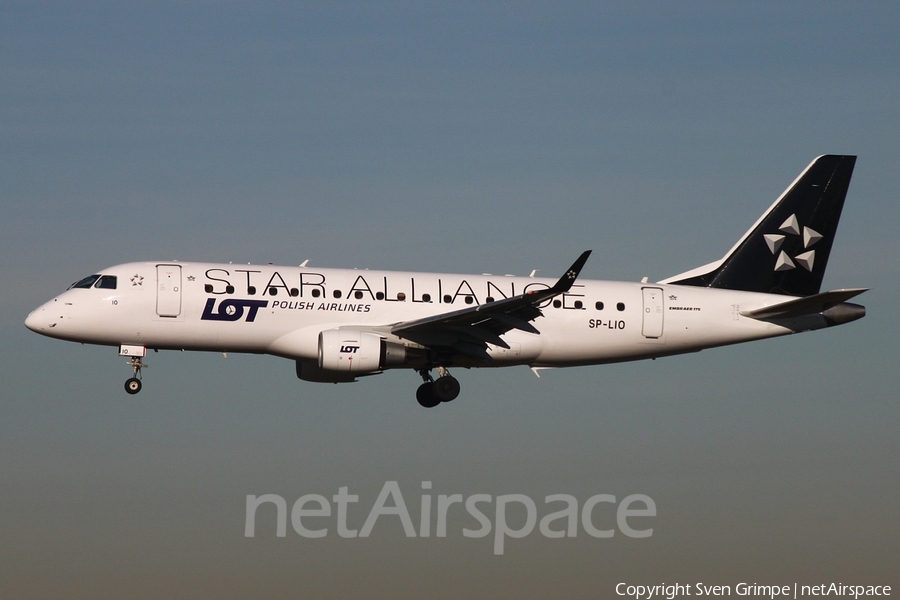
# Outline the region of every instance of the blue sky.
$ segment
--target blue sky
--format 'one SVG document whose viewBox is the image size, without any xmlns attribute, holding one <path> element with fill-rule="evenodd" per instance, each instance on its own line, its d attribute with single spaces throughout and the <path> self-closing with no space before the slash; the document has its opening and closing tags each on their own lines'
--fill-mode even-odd
<svg viewBox="0 0 900 600">
<path fill-rule="evenodd" d="M 898 585 L 898 429 L 895 300 L 898 294 L 897 202 L 900 113 L 900 9 L 889 3 L 800 2 L 741 5 L 715 3 L 339 3 L 28 3 L 0 5 L 0 248 L 4 281 L 0 389 L 0 593 L 17 597 L 372 596 L 600 596 L 619 581 L 818 582 L 823 579 Z M 438 411 L 423 411 L 414 402 L 415 374 L 394 371 L 351 386 L 298 382 L 291 363 L 277 358 L 166 353 L 151 355 L 143 393 L 132 399 L 120 389 L 128 369 L 112 349 L 61 343 L 34 335 L 21 325 L 28 312 L 71 282 L 108 265 L 136 260 L 201 260 L 466 272 L 555 273 L 588 248 L 595 250 L 583 276 L 626 280 L 661 279 L 720 257 L 813 157 L 827 152 L 860 155 L 824 285 L 828 288 L 865 286 L 866 319 L 837 329 L 650 362 L 555 371 L 537 379 L 526 369 L 462 372 L 463 397 Z M 370 503 L 390 479 L 416 499 L 423 480 L 433 481 L 433 493 L 550 495 L 649 494 L 659 507 L 652 539 L 514 539 L 499 558 L 485 539 L 406 539 L 390 520 L 367 540 L 242 537 L 246 494 L 327 495 L 346 485 Z"/>
</svg>

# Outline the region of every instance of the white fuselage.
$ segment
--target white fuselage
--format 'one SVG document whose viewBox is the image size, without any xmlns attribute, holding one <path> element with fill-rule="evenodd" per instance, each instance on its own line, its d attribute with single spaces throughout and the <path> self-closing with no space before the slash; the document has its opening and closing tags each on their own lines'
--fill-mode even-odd
<svg viewBox="0 0 900 600">
<path fill-rule="evenodd" d="M 134 345 L 149 348 L 261 353 L 315 363 L 320 331 L 345 327 L 379 332 L 391 339 L 390 325 L 445 313 L 552 286 L 554 280 L 524 277 L 201 263 L 143 262 L 118 265 L 99 272 L 115 278 L 115 289 L 93 287 L 71 288 L 33 311 L 25 325 L 43 335 L 78 342 L 115 346 Z M 578 280 L 568 292 L 544 303 L 543 316 L 532 322 L 539 334 L 513 329 L 502 336 L 510 348 L 488 345 L 491 362 L 463 366 L 501 366 L 524 364 L 536 367 L 556 367 L 608 363 L 697 351 L 706 348 L 781 335 L 828 326 L 820 315 L 774 323 L 743 317 L 740 312 L 786 302 L 786 296 L 677 285 L 589 280 Z"/>
</svg>

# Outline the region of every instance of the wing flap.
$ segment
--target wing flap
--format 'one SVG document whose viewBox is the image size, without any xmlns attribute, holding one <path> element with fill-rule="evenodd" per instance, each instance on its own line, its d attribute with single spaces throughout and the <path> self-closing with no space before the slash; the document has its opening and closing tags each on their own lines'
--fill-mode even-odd
<svg viewBox="0 0 900 600">
<path fill-rule="evenodd" d="M 473 338 L 478 342 L 483 342 L 509 349 L 510 347 L 501 337 L 486 329 L 476 325 L 470 326 L 465 326 L 449 325 L 448 329 L 459 333 L 464 336 Z"/>
<path fill-rule="evenodd" d="M 507 331 L 511 329 L 516 329 L 534 334 L 540 334 L 540 331 L 533 326 L 529 321 L 521 318 L 513 314 L 495 312 L 491 314 L 491 318 L 501 323 L 507 327 Z M 539 309 L 536 309 L 537 313 L 532 319 L 542 315 Z"/>
</svg>

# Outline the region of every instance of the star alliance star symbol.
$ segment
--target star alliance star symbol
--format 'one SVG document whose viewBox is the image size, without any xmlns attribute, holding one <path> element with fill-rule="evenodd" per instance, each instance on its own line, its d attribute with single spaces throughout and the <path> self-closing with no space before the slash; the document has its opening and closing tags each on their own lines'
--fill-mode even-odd
<svg viewBox="0 0 900 600">
<path fill-rule="evenodd" d="M 187 280 L 192 282 L 195 281 L 195 276 L 191 276 L 193 275 L 187 277 Z"/>
<path fill-rule="evenodd" d="M 132 285 L 135 286 L 142 286 L 142 283 L 144 278 L 138 274 L 135 274 L 131 279 Z"/>
<path fill-rule="evenodd" d="M 573 270 L 569 270 L 566 275 L 568 279 L 575 279 L 577 275 L 575 271 Z"/>
<path fill-rule="evenodd" d="M 815 250 L 808 250 L 791 258 L 786 252 L 780 250 L 786 236 L 781 234 L 764 234 L 764 240 L 773 255 L 777 255 L 774 271 L 781 272 L 795 269 L 798 264 L 810 273 L 813 269 L 815 256 Z M 801 227 L 795 214 L 792 214 L 778 229 L 784 234 L 802 236 L 803 242 L 803 249 L 808 249 L 822 239 L 823 235 L 808 227 Z"/>
</svg>

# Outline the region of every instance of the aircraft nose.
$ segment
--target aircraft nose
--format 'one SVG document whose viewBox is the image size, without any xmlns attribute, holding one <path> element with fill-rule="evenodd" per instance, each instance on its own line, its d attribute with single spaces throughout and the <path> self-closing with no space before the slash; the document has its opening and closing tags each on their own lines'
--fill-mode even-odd
<svg viewBox="0 0 900 600">
<path fill-rule="evenodd" d="M 53 301 L 51 301 L 36 308 L 28 315 L 24 323 L 28 329 L 38 333 L 46 334 L 49 330 L 57 325 L 56 320 L 52 318 L 55 311 L 51 310 Z"/>
<path fill-rule="evenodd" d="M 42 306 L 31 312 L 27 317 L 24 324 L 28 329 L 39 333 L 43 328 L 45 319 L 43 318 L 45 311 Z"/>
</svg>

